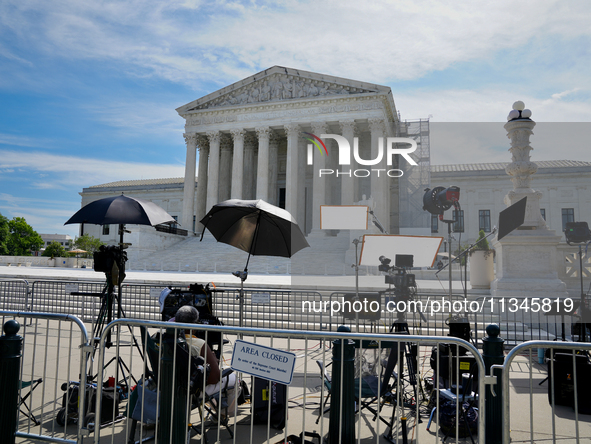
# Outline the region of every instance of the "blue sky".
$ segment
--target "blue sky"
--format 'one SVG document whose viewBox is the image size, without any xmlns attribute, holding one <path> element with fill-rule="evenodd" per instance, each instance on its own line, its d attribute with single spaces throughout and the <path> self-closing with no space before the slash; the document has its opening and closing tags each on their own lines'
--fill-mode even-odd
<svg viewBox="0 0 591 444">
<path fill-rule="evenodd" d="M 456 139 L 434 129 L 431 140 L 432 163 L 509 161 L 508 143 L 501 125 L 515 100 L 523 100 L 537 122 L 580 122 L 552 137 L 532 138 L 532 160 L 591 160 L 589 145 L 591 114 L 591 3 L 584 1 L 441 2 L 429 1 L 281 1 L 277 2 L 176 0 L 156 1 L 3 0 L 0 4 L 0 213 L 8 217 L 23 216 L 40 233 L 77 234 L 78 227 L 62 225 L 80 206 L 79 192 L 85 187 L 116 180 L 183 176 L 185 147 L 182 135 L 184 122 L 175 111 L 177 107 L 269 67 L 279 65 L 391 86 L 402 119 L 431 118 L 432 122 L 500 122 L 499 133 L 490 140 L 468 124 L 466 134 Z"/>
</svg>

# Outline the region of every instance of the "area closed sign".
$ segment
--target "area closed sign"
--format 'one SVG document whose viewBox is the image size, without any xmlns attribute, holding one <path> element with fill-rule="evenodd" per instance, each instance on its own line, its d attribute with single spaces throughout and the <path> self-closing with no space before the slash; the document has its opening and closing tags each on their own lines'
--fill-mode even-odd
<svg viewBox="0 0 591 444">
<path fill-rule="evenodd" d="M 292 382 L 293 375 L 295 367 L 296 355 L 293 353 L 239 340 L 235 342 L 231 365 L 233 370 L 253 375 L 265 379 L 288 385 Z"/>
</svg>

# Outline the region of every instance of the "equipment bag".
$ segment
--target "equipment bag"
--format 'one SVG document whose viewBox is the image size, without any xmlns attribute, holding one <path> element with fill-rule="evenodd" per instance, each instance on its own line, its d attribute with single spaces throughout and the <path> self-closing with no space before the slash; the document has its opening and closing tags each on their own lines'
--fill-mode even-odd
<svg viewBox="0 0 591 444">
<path fill-rule="evenodd" d="M 555 394 L 554 405 L 575 407 L 573 357 L 572 353 L 554 353 L 553 366 L 551 361 L 548 362 L 548 400 L 550 405 L 552 405 L 553 389 Z M 575 354 L 577 385 L 577 393 L 578 413 L 583 414 L 591 414 L 591 364 L 586 354 Z"/>
<path fill-rule="evenodd" d="M 445 401 L 439 408 L 440 429 L 447 436 L 455 436 L 456 432 L 457 424 L 459 424 L 458 432 L 458 437 L 466 437 L 477 434 L 478 426 L 478 409 L 467 402 L 463 403 L 459 408 L 459 412 L 456 412 L 456 401 Z M 456 413 L 458 413 L 458 418 L 456 418 Z"/>
<path fill-rule="evenodd" d="M 271 388 L 269 392 L 269 381 L 261 378 L 255 377 L 252 393 L 252 412 L 254 424 L 267 424 L 268 416 L 269 403 L 271 407 L 270 426 L 281 431 L 285 426 L 285 422 L 287 406 L 287 386 L 273 381 L 270 382 Z"/>
</svg>

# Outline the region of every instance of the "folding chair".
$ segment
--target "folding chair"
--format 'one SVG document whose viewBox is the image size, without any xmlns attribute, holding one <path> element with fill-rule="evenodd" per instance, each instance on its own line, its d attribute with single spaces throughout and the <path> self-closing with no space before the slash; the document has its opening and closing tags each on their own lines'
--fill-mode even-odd
<svg viewBox="0 0 591 444">
<path fill-rule="evenodd" d="M 219 419 L 220 424 L 224 426 L 233 440 L 234 435 L 230 425 L 229 416 L 228 391 L 234 389 L 234 402 L 238 401 L 240 382 L 237 378 L 234 381 L 234 385 L 230 386 L 228 382 L 233 371 L 231 368 L 225 368 L 221 374 L 221 380 L 216 391 L 209 394 L 206 393 L 206 388 L 201 389 L 194 397 L 191 409 L 198 408 L 202 422 L 205 414 L 209 415 L 213 423 L 217 424 Z M 195 431 L 199 432 L 196 426 L 191 426 Z M 207 441 L 206 436 L 203 440 Z"/>
<path fill-rule="evenodd" d="M 176 365 L 178 370 L 175 390 L 188 390 L 187 395 L 190 399 L 190 411 L 198 408 L 202 422 L 204 414 L 200 406 L 204 406 L 205 411 L 217 422 L 218 411 L 212 406 L 219 397 L 219 392 L 206 394 L 203 387 L 203 382 L 207 380 L 209 370 L 204 365 L 203 357 L 191 357 L 189 351 L 183 343 L 176 342 Z M 140 327 L 142 340 L 151 369 L 146 368 L 142 381 L 158 381 L 160 352 L 158 343 L 148 335 L 145 327 Z M 138 400 L 139 391 L 143 390 L 139 384 L 137 389 L 130 395 L 128 417 L 132 418 L 128 443 L 133 444 L 137 426 L 138 419 L 132 417 L 134 408 Z M 159 420 L 155 416 L 155 406 L 147 406 L 142 406 L 145 411 L 151 410 L 154 415 L 148 415 L 153 422 Z M 231 372 L 232 374 L 232 369 L 225 369 L 221 376 L 223 382 Z M 227 390 L 234 388 L 221 386 L 222 400 L 227 394 Z M 186 426 L 200 433 L 199 427 L 189 422 Z M 232 438 L 233 434 L 227 423 L 223 422 Z M 150 402 L 147 397 L 140 402 Z M 206 443 L 208 437 L 204 436 L 204 440 Z M 143 391 L 144 396 L 149 393 Z M 152 396 L 154 403 L 156 398 Z"/>
<path fill-rule="evenodd" d="M 360 410 L 366 409 L 374 413 L 374 421 L 378 416 L 381 405 L 376 409 L 372 407 L 372 404 L 390 391 L 389 381 L 393 374 L 396 378 L 394 371 L 392 365 L 388 377 L 385 376 L 379 391 L 379 378 L 376 376 L 366 376 L 361 378 L 355 378 L 354 387 L 354 393 L 355 401 L 358 406 L 355 411 L 356 414 Z M 316 424 L 319 423 L 321 416 L 330 411 L 330 407 L 325 408 L 331 396 L 332 384 L 331 378 L 326 368 L 333 363 L 324 366 L 323 360 L 316 361 L 321 373 L 324 384 L 328 391 L 323 404 L 320 409 Z M 359 387 L 361 380 L 361 399 L 359 399 Z M 380 416 L 380 420 L 386 424 L 390 423 Z"/>
<path fill-rule="evenodd" d="M 36 424 L 34 425 L 39 425 L 40 423 L 35 417 L 27 403 L 27 399 L 32 396 L 33 391 L 43 382 L 42 378 L 38 378 L 40 379 L 25 381 L 20 380 L 19 398 L 18 407 L 20 412 L 31 420 Z M 23 397 L 23 390 L 28 390 L 26 394 Z"/>
<path fill-rule="evenodd" d="M 315 424 L 319 424 L 320 418 L 330 410 L 330 408 L 325 408 L 331 396 L 332 381 L 330 376 L 326 367 L 330 366 L 333 363 L 330 363 L 326 366 L 324 366 L 324 362 L 321 360 L 317 360 L 316 362 L 320 369 L 321 376 L 325 387 L 327 389 L 327 393 L 323 405 L 321 402 L 321 405 L 318 417 Z"/>
<path fill-rule="evenodd" d="M 158 345 L 153 338 L 149 335 L 148 330 L 144 327 L 140 325 L 140 332 L 141 336 L 142 348 L 146 352 L 147 360 L 144 370 L 144 376 L 139 380 L 146 384 L 150 379 L 154 381 L 158 381 L 159 360 L 159 352 Z M 127 410 L 127 417 L 132 420 L 128 440 L 128 444 L 134 444 L 135 440 L 135 436 L 138 420 L 133 418 L 132 417 L 135 405 L 138 401 L 139 390 L 142 390 L 139 382 L 138 385 L 134 391 L 130 395 Z M 148 362 L 149 364 L 151 368 L 148 368 Z"/>
</svg>

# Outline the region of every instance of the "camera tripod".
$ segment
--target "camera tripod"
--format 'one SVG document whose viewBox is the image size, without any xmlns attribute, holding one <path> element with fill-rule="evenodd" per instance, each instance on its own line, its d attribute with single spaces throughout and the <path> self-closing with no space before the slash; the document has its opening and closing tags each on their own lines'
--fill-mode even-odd
<svg viewBox="0 0 591 444">
<path fill-rule="evenodd" d="M 109 324 L 116 318 L 126 317 L 122 307 L 122 283 L 125 277 L 125 264 L 127 257 L 124 248 L 124 244 L 120 242 L 119 246 L 101 247 L 100 253 L 106 267 L 103 271 L 106 277 L 106 284 L 101 293 L 89 293 L 73 292 L 72 295 L 94 296 L 101 298 L 101 305 L 96 321 L 93 326 L 92 338 L 94 346 L 90 362 L 94 362 L 95 355 L 98 349 L 98 344 L 105 328 Z M 115 381 L 119 384 L 127 384 L 127 375 L 136 382 L 129 368 L 118 354 L 102 366 L 104 371 L 112 362 L 117 362 Z M 143 360 L 142 350 L 133 332 L 132 328 L 128 326 L 131 336 L 131 346 L 135 346 L 139 352 L 141 359 Z M 111 338 L 112 334 L 110 329 L 106 338 L 105 347 L 110 348 L 113 344 Z M 98 374 L 92 376 L 92 364 L 87 378 L 88 382 L 96 381 Z M 124 226 L 120 224 L 121 241 Z M 97 268 L 97 256 L 95 256 L 95 270 L 100 272 Z M 116 313 L 113 311 L 116 303 Z M 123 377 L 119 379 L 120 371 Z M 118 290 L 114 291 L 117 285 Z"/>
<path fill-rule="evenodd" d="M 393 443 L 398 441 L 393 435 L 395 424 L 399 416 L 398 409 L 400 409 L 400 421 L 402 436 L 402 442 L 406 444 L 408 439 L 407 416 L 405 413 L 405 408 L 410 412 L 416 408 L 418 402 L 417 357 L 418 352 L 417 345 L 409 342 L 400 342 L 397 346 L 393 347 L 390 353 L 396 355 L 388 359 L 388 364 L 385 371 L 394 374 L 396 378 L 395 382 L 396 394 L 390 392 L 390 401 L 394 407 L 388 427 L 383 437 Z M 400 335 L 410 335 L 408 324 L 404 318 L 404 314 L 399 314 L 398 319 L 394 322 L 390 328 L 390 333 Z M 412 399 L 408 399 L 407 394 L 409 385 L 412 387 Z M 420 412 L 417 412 L 417 417 L 418 423 L 422 422 L 420 418 Z M 393 371 L 397 368 L 397 373 Z"/>
</svg>

